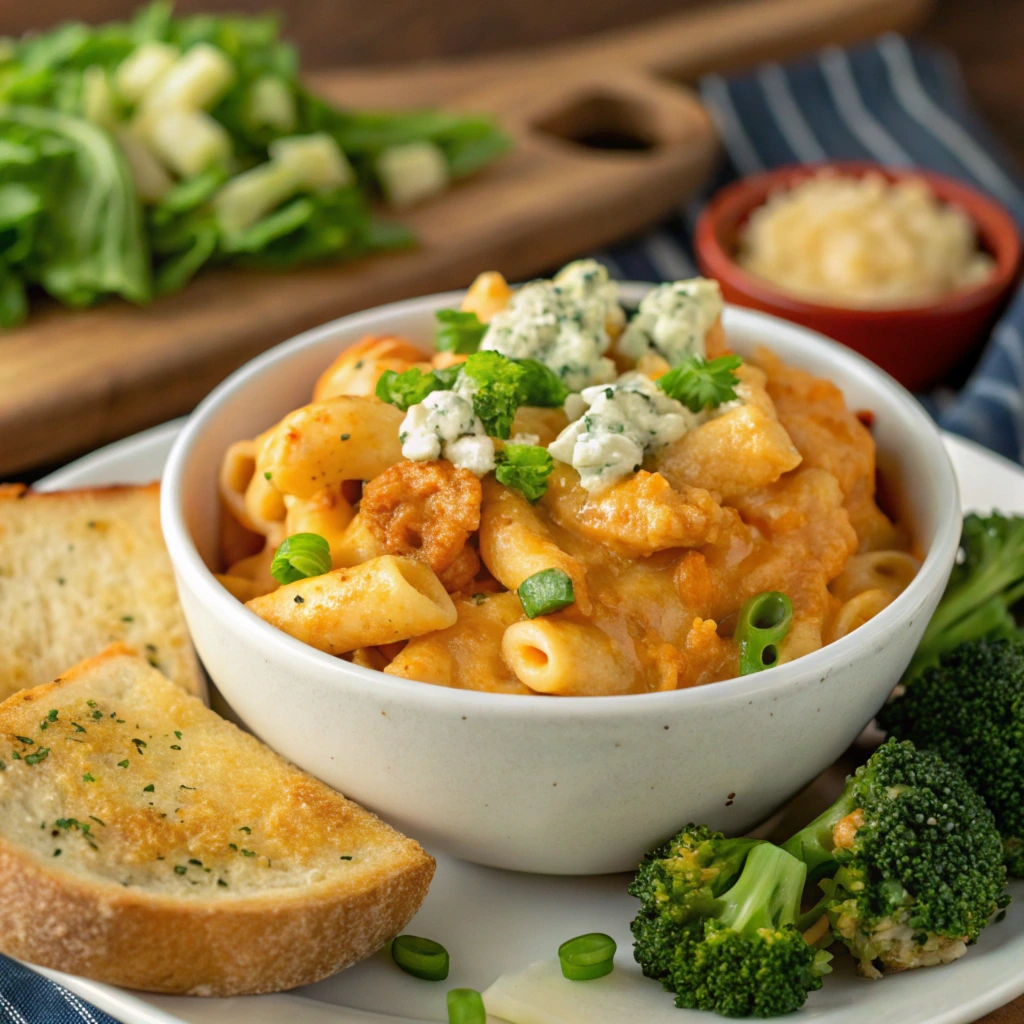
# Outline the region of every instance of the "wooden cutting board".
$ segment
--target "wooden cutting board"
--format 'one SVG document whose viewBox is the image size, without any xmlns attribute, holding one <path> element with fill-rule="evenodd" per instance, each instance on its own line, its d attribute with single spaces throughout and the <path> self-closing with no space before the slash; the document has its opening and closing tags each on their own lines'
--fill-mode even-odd
<svg viewBox="0 0 1024 1024">
<path fill-rule="evenodd" d="M 499 269 L 511 280 L 527 278 L 654 222 L 695 192 L 714 164 L 718 149 L 713 125 L 685 83 L 710 70 L 729 70 L 761 59 L 782 58 L 829 43 L 846 43 L 916 23 L 928 10 L 931 0 L 756 0 L 687 14 L 550 50 L 396 69 L 360 69 L 317 76 L 312 85 L 339 103 L 358 107 L 407 108 L 441 103 L 452 108 L 493 113 L 515 142 L 515 151 L 501 162 L 405 217 L 421 239 L 418 249 L 342 266 L 325 266 L 274 275 L 223 271 L 202 275 L 182 293 L 139 309 L 116 301 L 79 313 L 44 305 L 24 326 L 0 335 L 0 474 L 6 475 L 91 448 L 188 410 L 227 374 L 257 353 L 319 322 L 388 301 L 466 285 L 482 269 Z"/>
</svg>

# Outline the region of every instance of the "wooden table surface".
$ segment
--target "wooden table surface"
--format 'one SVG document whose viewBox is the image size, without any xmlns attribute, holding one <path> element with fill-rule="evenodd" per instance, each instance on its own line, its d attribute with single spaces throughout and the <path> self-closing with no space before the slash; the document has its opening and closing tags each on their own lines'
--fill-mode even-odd
<svg viewBox="0 0 1024 1024">
<path fill-rule="evenodd" d="M 177 9 L 181 13 L 200 10 L 285 11 L 286 34 L 300 46 L 305 68 L 353 64 L 406 62 L 450 55 L 468 55 L 548 44 L 710 2 L 742 4 L 744 0 L 589 0 L 477 0 L 471 3 L 445 4 L 430 0 L 388 0 L 374 5 L 355 0 L 178 0 Z M 1024 35 L 1024 0 L 939 0 L 936 12 L 920 35 L 952 50 L 960 60 L 969 92 L 990 123 L 1024 166 L 1024 65 L 1020 48 Z M 32 5 L 0 0 L 0 35 L 47 27 L 69 17 L 92 21 L 122 17 L 136 5 L 128 0 L 38 0 Z M 1024 1024 L 1024 998 L 985 1017 L 984 1024 Z"/>
</svg>

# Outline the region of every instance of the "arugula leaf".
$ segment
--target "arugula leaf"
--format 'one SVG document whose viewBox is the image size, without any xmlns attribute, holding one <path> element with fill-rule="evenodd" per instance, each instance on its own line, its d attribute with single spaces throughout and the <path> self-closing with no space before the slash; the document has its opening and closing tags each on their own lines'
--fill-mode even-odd
<svg viewBox="0 0 1024 1024">
<path fill-rule="evenodd" d="M 499 483 L 519 490 L 531 503 L 535 503 L 546 493 L 548 478 L 554 467 L 553 458 L 545 448 L 532 445 L 511 443 L 505 445 L 503 451 L 497 452 L 495 457 L 496 465 L 495 475 Z"/>
<path fill-rule="evenodd" d="M 527 372 L 523 378 L 524 396 L 523 405 L 551 408 L 562 406 L 570 392 L 557 374 L 545 365 L 535 360 L 525 358 L 514 360 Z"/>
<path fill-rule="evenodd" d="M 414 367 L 400 373 L 392 370 L 385 370 L 378 381 L 375 392 L 377 397 L 404 412 L 413 405 L 420 404 L 431 392 L 439 390 L 450 390 L 461 367 L 453 367 L 456 371 L 455 375 L 441 371 L 432 371 L 426 372 Z"/>
<path fill-rule="evenodd" d="M 478 388 L 473 395 L 474 411 L 481 421 L 487 434 L 495 438 L 506 439 L 510 437 L 512 423 L 517 409 L 524 404 L 526 391 L 525 380 L 528 371 L 515 361 L 493 351 L 484 351 L 471 354 L 463 365 L 463 372 L 477 383 Z"/>
<path fill-rule="evenodd" d="M 735 355 L 727 355 L 708 361 L 697 354 L 688 358 L 657 380 L 657 386 L 669 397 L 681 402 L 693 413 L 717 406 L 736 398 L 735 388 L 739 381 L 735 372 L 742 364 L 742 359 Z"/>
<path fill-rule="evenodd" d="M 468 355 L 477 351 L 488 326 L 480 322 L 476 313 L 471 311 L 467 312 L 451 309 L 439 310 L 435 315 L 439 325 L 436 331 L 435 342 L 438 351 L 445 351 Z"/>
</svg>

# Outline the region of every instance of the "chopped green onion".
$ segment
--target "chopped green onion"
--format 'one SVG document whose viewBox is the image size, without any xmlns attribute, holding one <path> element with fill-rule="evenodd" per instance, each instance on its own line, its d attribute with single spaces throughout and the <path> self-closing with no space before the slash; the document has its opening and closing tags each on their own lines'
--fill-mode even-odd
<svg viewBox="0 0 1024 1024">
<path fill-rule="evenodd" d="M 287 584 L 306 578 L 325 574 L 331 570 L 331 560 L 329 544 L 322 536 L 312 533 L 299 533 L 288 537 L 278 548 L 272 561 L 271 574 L 280 584 Z"/>
<path fill-rule="evenodd" d="M 559 948 L 558 953 L 563 976 L 568 980 L 583 981 L 595 979 L 610 974 L 613 968 L 616 943 L 610 936 L 602 933 L 588 933 L 566 941 Z"/>
<path fill-rule="evenodd" d="M 733 638 L 739 648 L 740 656 L 740 674 L 745 675 L 764 670 L 777 663 L 779 656 L 778 648 L 791 629 L 793 613 L 791 601 L 785 594 L 778 592 L 765 592 L 749 598 L 740 610 Z"/>
<path fill-rule="evenodd" d="M 448 1020 L 449 1024 L 486 1024 L 487 1015 L 481 995 L 477 990 L 466 988 L 454 988 L 447 993 L 447 1000 Z"/>
<path fill-rule="evenodd" d="M 575 599 L 572 577 L 560 569 L 550 568 L 541 571 L 529 577 L 520 584 L 517 592 L 525 614 L 531 619 L 560 610 L 574 603 Z"/>
<path fill-rule="evenodd" d="M 440 944 L 430 939 L 409 935 L 400 935 L 392 942 L 392 956 L 394 961 L 403 971 L 422 980 L 439 981 L 448 978 L 450 962 L 448 951 Z"/>
</svg>

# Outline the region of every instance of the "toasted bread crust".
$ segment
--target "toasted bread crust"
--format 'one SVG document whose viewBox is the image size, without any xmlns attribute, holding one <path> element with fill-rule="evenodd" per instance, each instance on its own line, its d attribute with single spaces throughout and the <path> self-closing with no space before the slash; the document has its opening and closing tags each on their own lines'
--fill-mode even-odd
<svg viewBox="0 0 1024 1024">
<path fill-rule="evenodd" d="M 287 819 L 280 824 L 288 844 L 302 813 L 338 820 L 369 855 L 381 851 L 362 872 L 338 870 L 314 881 L 245 892 L 215 889 L 206 897 L 185 889 L 183 895 L 126 884 L 68 862 L 70 834 L 59 840 L 66 856 L 52 860 L 11 837 L 17 827 L 0 814 L 0 951 L 29 962 L 121 986 L 164 993 L 222 996 L 276 992 L 317 981 L 370 955 L 405 926 L 422 904 L 434 872 L 434 861 L 418 846 L 346 799 L 263 749 L 260 757 L 280 763 L 281 805 L 266 808 L 268 820 L 284 806 Z M 118 645 L 72 669 L 56 681 L 12 696 L 0 705 L 0 742 L 33 724 L 50 708 L 65 708 L 73 697 L 100 696 L 90 683 L 114 671 L 131 672 L 153 689 L 177 692 L 123 645 Z M 58 759 L 69 759 L 78 773 L 81 746 L 55 745 L 46 759 L 27 769 L 9 762 L 0 780 L 12 784 L 14 772 L 50 771 L 50 775 L 24 775 L 36 788 L 20 783 L 19 794 L 38 792 L 41 781 L 67 799 L 65 776 L 57 773 Z M 221 746 L 237 746 L 246 755 L 255 742 L 184 694 L 174 697 L 202 719 L 216 721 L 196 756 L 208 759 Z M 300 793 L 303 807 L 289 811 L 288 793 Z M 230 785 L 243 789 L 246 781 L 232 775 Z M 129 704 L 122 709 L 130 714 L 143 709 Z M 114 846 L 102 846 L 93 863 Z M 54 736 L 59 721 L 45 734 Z"/>
<path fill-rule="evenodd" d="M 393 873 L 360 892 L 349 894 L 326 882 L 284 899 L 274 892 L 215 906 L 185 905 L 171 897 L 150 896 L 109 884 L 83 883 L 43 869 L 0 838 L 0 946 L 5 954 L 28 962 L 120 986 L 154 992 L 206 996 L 226 996 L 277 992 L 318 981 L 367 957 L 404 928 L 422 904 L 434 872 L 434 860 L 422 854 L 394 867 Z"/>
</svg>

